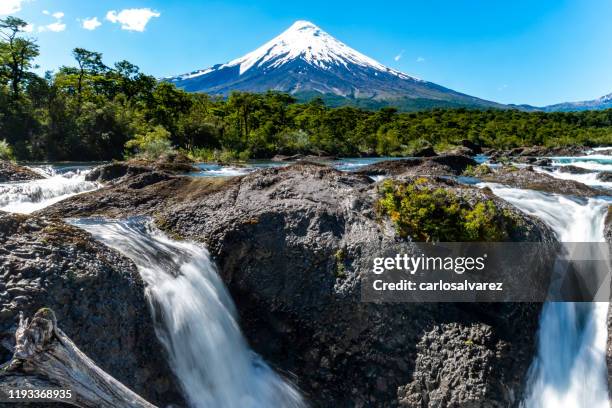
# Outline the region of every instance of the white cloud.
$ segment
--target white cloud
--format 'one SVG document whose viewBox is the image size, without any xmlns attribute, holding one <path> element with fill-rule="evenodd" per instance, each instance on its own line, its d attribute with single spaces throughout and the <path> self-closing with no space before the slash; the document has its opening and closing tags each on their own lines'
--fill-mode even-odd
<svg viewBox="0 0 612 408">
<path fill-rule="evenodd" d="M 34 28 L 34 25 L 32 24 L 28 24 L 24 27 L 23 27 L 21 31 L 29 33 L 33 32 Z"/>
<path fill-rule="evenodd" d="M 0 0 L 0 15 L 7 15 L 16 13 L 20 11 L 22 7 L 22 5 L 27 0 Z"/>
<path fill-rule="evenodd" d="M 64 12 L 57 12 L 51 13 L 47 10 L 43 10 L 43 14 L 52 16 L 56 21 L 47 25 L 39 26 L 38 28 L 38 32 L 43 32 L 47 31 L 56 32 L 63 32 L 66 28 L 66 24 L 61 21 L 64 16 Z"/>
<path fill-rule="evenodd" d="M 394 59 L 396 62 L 400 60 L 402 58 L 405 51 L 403 49 L 399 54 L 394 57 Z"/>
<path fill-rule="evenodd" d="M 120 23 L 123 30 L 143 32 L 150 19 L 154 17 L 158 17 L 162 14 L 149 8 L 143 8 L 139 9 L 124 9 L 119 12 L 112 10 L 108 11 L 106 15 L 107 20 L 113 23 Z"/>
<path fill-rule="evenodd" d="M 56 21 L 56 22 L 49 24 L 45 26 L 40 26 L 38 29 L 39 32 L 49 31 L 56 32 L 60 32 L 65 30 L 66 28 L 66 24 L 65 24 L 60 21 Z"/>
<path fill-rule="evenodd" d="M 424 57 L 420 56 L 418 58 L 417 56 L 416 62 L 421 63 L 426 61 L 426 59 Z"/>
<path fill-rule="evenodd" d="M 94 18 L 90 18 L 82 20 L 82 28 L 86 29 L 87 30 L 94 30 L 103 24 L 99 21 L 97 17 L 92 17 Z"/>
</svg>

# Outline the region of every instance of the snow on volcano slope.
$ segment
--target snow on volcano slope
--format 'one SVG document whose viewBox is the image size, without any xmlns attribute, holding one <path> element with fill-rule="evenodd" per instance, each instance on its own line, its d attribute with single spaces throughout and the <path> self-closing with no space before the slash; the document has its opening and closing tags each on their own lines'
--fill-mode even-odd
<svg viewBox="0 0 612 408">
<path fill-rule="evenodd" d="M 165 79 L 188 91 L 226 95 L 233 90 L 260 92 L 271 90 L 293 93 L 309 93 L 328 94 L 352 98 L 367 98 L 379 100 L 405 98 L 419 98 L 461 105 L 502 107 L 502 105 L 472 97 L 414 77 L 390 68 L 342 43 L 312 23 L 305 21 L 297 21 L 283 33 L 248 54 L 224 64 L 219 64 L 209 68 Z"/>
</svg>

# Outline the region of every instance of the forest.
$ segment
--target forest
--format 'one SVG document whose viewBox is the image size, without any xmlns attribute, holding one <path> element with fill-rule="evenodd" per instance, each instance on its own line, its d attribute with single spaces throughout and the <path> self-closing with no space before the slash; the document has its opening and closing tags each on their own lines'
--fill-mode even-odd
<svg viewBox="0 0 612 408">
<path fill-rule="evenodd" d="M 0 159 L 14 159 L 22 161 L 89 161 L 121 159 L 137 154 L 155 157 L 166 151 L 180 150 L 199 161 L 225 161 L 269 158 L 277 154 L 303 154 L 349 156 L 404 156 L 425 145 L 431 145 L 442 151 L 465 138 L 487 147 L 500 148 L 535 145 L 612 145 L 612 110 L 562 113 L 526 112 L 514 109 L 503 110 L 451 109 L 432 109 L 416 112 L 403 112 L 393 108 L 370 110 L 347 106 L 335 108 L 327 107 L 320 97 L 301 104 L 291 95 L 274 92 L 262 94 L 235 92 L 226 98 L 182 91 L 172 84 L 141 72 L 137 66 L 127 61 L 119 61 L 107 66 L 101 53 L 81 48 L 73 49 L 74 63 L 41 76 L 35 63 L 40 51 L 36 42 L 25 33 L 26 22 L 12 16 L 0 21 Z"/>
</svg>

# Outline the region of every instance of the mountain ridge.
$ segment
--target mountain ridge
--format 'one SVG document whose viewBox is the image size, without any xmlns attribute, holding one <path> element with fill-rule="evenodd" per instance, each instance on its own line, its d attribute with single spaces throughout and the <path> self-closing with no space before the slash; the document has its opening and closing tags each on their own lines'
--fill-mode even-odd
<svg viewBox="0 0 612 408">
<path fill-rule="evenodd" d="M 549 112 L 554 112 L 552 111 L 561 112 L 578 111 L 591 110 L 595 110 L 612 109 L 612 92 L 599 98 L 592 100 L 581 101 L 573 102 L 564 102 L 556 104 L 546 106 L 539 109 Z"/>
</svg>

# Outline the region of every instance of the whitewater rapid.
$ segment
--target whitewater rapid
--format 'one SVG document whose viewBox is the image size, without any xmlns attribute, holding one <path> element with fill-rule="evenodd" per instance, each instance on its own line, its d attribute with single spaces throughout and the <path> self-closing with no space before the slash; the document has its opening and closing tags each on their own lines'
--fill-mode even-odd
<svg viewBox="0 0 612 408">
<path fill-rule="evenodd" d="M 549 302 L 543 306 L 538 337 L 537 354 L 529 370 L 527 381 L 527 395 L 522 405 L 526 408 L 609 408 L 606 356 L 608 302 L 591 303 Z M 541 219 L 552 228 L 561 242 L 604 242 L 604 222 L 608 207 L 608 201 L 601 199 L 577 199 L 534 191 L 516 189 L 488 183 L 482 183 L 492 189 L 495 194 L 514 205 L 523 211 Z"/>
<path fill-rule="evenodd" d="M 146 293 L 155 322 L 157 335 L 167 352 L 170 365 L 178 378 L 191 407 L 202 408 L 218 407 L 231 408 L 296 408 L 306 406 L 297 389 L 277 374 L 255 353 L 250 349 L 239 327 L 234 304 L 205 248 L 190 242 L 172 240 L 142 219 L 115 221 L 96 219 L 72 220 L 75 225 L 87 230 L 97 239 L 133 260 L 146 284 Z"/>
<path fill-rule="evenodd" d="M 31 213 L 51 205 L 69 197 L 85 192 L 91 191 L 100 187 L 98 183 L 86 181 L 85 177 L 89 170 L 87 169 L 74 169 L 61 172 L 52 167 L 49 166 L 45 167 L 32 167 L 31 169 L 44 177 L 43 179 L 19 182 L 0 183 L 0 210 L 9 212 L 20 213 Z"/>
</svg>

